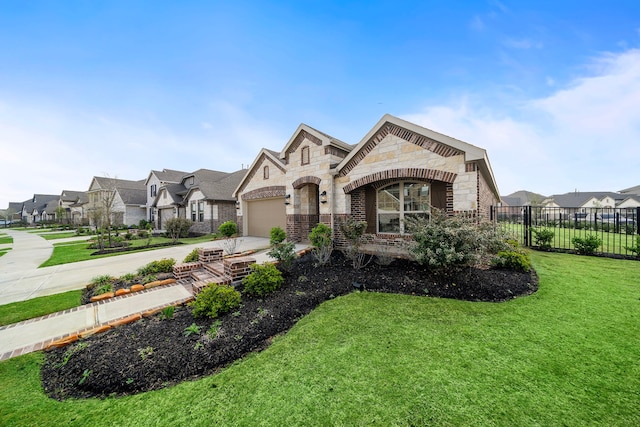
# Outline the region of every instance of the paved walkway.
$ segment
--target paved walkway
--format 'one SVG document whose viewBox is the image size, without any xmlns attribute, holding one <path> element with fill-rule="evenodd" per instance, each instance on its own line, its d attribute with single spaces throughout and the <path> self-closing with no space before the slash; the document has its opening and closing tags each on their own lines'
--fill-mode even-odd
<svg viewBox="0 0 640 427">
<path fill-rule="evenodd" d="M 117 276 L 136 271 L 140 267 L 153 260 L 172 257 L 180 262 L 194 247 L 222 247 L 220 241 L 195 244 L 99 259 L 38 269 L 39 265 L 51 255 L 52 247 L 48 241 L 26 232 L 11 230 L 14 241 L 13 249 L 0 258 L 0 304 L 28 299 L 36 296 L 47 295 L 74 289 L 81 289 L 95 276 L 106 274 Z M 95 328 L 132 315 L 167 306 L 180 304 L 192 298 L 190 285 L 174 284 L 117 297 L 106 301 L 85 305 L 61 312 L 11 325 L 0 327 L 0 360 L 43 349 L 54 340 Z M 268 238 L 244 237 L 238 250 L 263 249 L 252 255 L 258 263 L 270 260 L 265 249 L 268 245 Z M 306 249 L 307 245 L 296 245 L 296 250 Z M 12 252 L 15 256 L 6 259 Z"/>
</svg>

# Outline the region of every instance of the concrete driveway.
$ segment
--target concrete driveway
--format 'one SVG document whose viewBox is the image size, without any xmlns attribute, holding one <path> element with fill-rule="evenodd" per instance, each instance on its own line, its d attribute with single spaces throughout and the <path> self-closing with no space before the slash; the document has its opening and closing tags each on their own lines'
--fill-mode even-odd
<svg viewBox="0 0 640 427">
<path fill-rule="evenodd" d="M 96 276 L 108 274 L 115 277 L 134 272 L 140 267 L 154 260 L 165 258 L 174 258 L 178 263 L 196 247 L 208 248 L 215 247 L 222 247 L 222 241 L 214 241 L 154 250 L 42 268 L 36 268 L 49 258 L 53 251 L 52 243 L 35 234 L 19 230 L 6 229 L 5 232 L 14 238 L 13 248 L 0 258 L 0 305 L 82 288 Z M 269 239 L 257 237 L 241 237 L 237 250 L 263 249 L 269 247 Z"/>
</svg>

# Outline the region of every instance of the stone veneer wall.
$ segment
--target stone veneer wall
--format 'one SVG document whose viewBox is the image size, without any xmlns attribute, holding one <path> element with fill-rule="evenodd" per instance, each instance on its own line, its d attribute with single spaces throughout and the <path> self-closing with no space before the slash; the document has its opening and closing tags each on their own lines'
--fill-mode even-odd
<svg viewBox="0 0 640 427">
<path fill-rule="evenodd" d="M 498 201 L 497 197 L 493 193 L 490 189 L 483 175 L 478 170 L 478 214 L 480 218 L 486 220 L 490 219 L 490 211 L 492 205 L 497 205 Z"/>
</svg>

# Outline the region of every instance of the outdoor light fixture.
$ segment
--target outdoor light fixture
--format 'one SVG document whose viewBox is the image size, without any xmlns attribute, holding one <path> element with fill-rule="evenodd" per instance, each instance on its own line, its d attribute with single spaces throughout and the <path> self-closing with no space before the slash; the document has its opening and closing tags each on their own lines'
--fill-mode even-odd
<svg viewBox="0 0 640 427">
<path fill-rule="evenodd" d="M 290 204 L 290 200 L 291 196 L 292 195 L 289 194 L 285 195 L 285 205 L 289 205 Z"/>
<path fill-rule="evenodd" d="M 237 202 L 236 200 L 235 207 L 238 211 L 240 208 L 240 202 L 238 201 Z"/>
<path fill-rule="evenodd" d="M 320 195 L 320 202 L 322 203 L 326 203 L 327 201 L 327 195 L 326 191 L 323 191 Z"/>
</svg>

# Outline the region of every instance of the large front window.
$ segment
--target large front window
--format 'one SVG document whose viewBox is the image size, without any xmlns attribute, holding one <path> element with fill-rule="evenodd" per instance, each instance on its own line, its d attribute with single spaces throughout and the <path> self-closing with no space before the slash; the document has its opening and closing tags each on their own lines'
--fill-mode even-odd
<svg viewBox="0 0 640 427">
<path fill-rule="evenodd" d="M 400 182 L 379 189 L 377 193 L 377 211 L 378 233 L 399 233 L 401 234 L 405 232 L 405 219 L 411 217 L 428 217 L 430 210 L 430 196 L 429 185 L 425 183 L 407 182 Z"/>
</svg>

